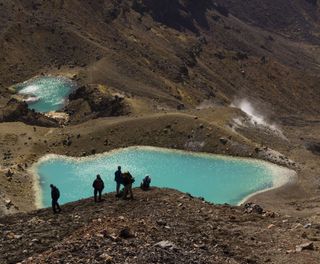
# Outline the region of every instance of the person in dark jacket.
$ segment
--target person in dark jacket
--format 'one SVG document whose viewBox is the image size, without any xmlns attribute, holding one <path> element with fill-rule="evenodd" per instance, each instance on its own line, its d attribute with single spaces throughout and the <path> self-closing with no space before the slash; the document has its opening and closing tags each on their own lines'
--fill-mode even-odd
<svg viewBox="0 0 320 264">
<path fill-rule="evenodd" d="M 104 184 L 103 180 L 102 180 L 100 175 L 98 174 L 95 179 L 92 186 L 93 186 L 94 190 L 94 201 L 97 202 L 97 198 L 97 194 L 99 194 L 99 199 L 98 201 L 101 202 L 101 195 L 104 188 Z"/>
<path fill-rule="evenodd" d="M 118 166 L 118 169 L 115 173 L 115 179 L 114 179 L 116 183 L 116 196 L 119 197 L 120 197 L 120 187 L 122 183 L 123 185 L 123 179 L 121 170 L 121 166 Z"/>
<path fill-rule="evenodd" d="M 51 190 L 52 206 L 53 211 L 54 213 L 58 213 L 61 212 L 61 209 L 58 203 L 58 200 L 60 196 L 60 193 L 58 188 L 52 184 L 50 184 Z"/>
<path fill-rule="evenodd" d="M 127 195 L 130 194 L 130 199 L 133 199 L 132 186 L 135 180 L 131 174 L 129 173 L 131 172 L 126 172 L 122 174 L 123 178 L 124 191 L 123 198 L 123 199 L 127 199 Z"/>
<path fill-rule="evenodd" d="M 143 180 L 140 185 L 140 188 L 145 191 L 148 190 L 149 190 L 151 181 L 151 177 L 148 175 L 146 175 L 146 176 Z"/>
</svg>

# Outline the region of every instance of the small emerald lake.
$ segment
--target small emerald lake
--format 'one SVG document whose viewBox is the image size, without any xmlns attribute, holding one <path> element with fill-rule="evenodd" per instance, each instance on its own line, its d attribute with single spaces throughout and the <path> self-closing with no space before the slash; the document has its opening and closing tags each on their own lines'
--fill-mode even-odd
<svg viewBox="0 0 320 264">
<path fill-rule="evenodd" d="M 66 99 L 73 89 L 74 85 L 72 81 L 66 78 L 62 77 L 42 76 L 44 77 L 38 77 L 17 85 L 15 87 L 19 94 L 24 96 L 26 98 L 24 100 L 27 102 L 30 109 L 33 109 L 37 112 L 41 112 L 43 113 L 60 110 L 65 106 Z"/>
<path fill-rule="evenodd" d="M 134 187 L 138 187 L 146 174 L 152 175 L 152 186 L 173 188 L 183 192 L 188 192 L 194 196 L 203 197 L 208 201 L 220 204 L 227 203 L 235 205 L 253 193 L 281 186 L 288 182 L 295 173 L 290 170 L 267 162 L 250 159 L 235 158 L 217 155 L 202 154 L 148 147 L 132 147 L 116 150 L 108 153 L 82 158 L 73 158 L 55 155 L 48 155 L 39 160 L 33 167 L 34 172 L 37 177 L 38 203 L 38 207 L 47 207 L 51 205 L 50 188 L 51 183 L 57 186 L 61 191 L 60 203 L 65 203 L 92 196 L 92 183 L 96 175 L 100 174 L 105 183 L 105 192 L 115 192 L 114 172 L 118 165 L 122 165 L 122 171 L 130 171 L 135 178 Z"/>
</svg>

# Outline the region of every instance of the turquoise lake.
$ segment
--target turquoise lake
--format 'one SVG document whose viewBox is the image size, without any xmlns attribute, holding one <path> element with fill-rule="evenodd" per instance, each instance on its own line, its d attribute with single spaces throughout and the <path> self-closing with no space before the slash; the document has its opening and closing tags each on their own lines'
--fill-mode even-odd
<svg viewBox="0 0 320 264">
<path fill-rule="evenodd" d="M 47 207 L 51 205 L 50 188 L 51 183 L 57 186 L 61 191 L 60 203 L 65 203 L 93 196 L 92 183 L 98 173 L 102 176 L 106 187 L 104 192 L 115 192 L 114 172 L 119 164 L 123 171 L 130 171 L 135 178 L 134 187 L 138 187 L 146 174 L 150 174 L 152 179 L 151 186 L 166 187 L 190 193 L 194 196 L 203 197 L 208 201 L 219 204 L 228 203 L 233 205 L 237 204 L 250 194 L 284 184 L 287 180 L 287 169 L 261 161 L 246 159 L 241 159 L 205 154 L 195 154 L 186 152 L 147 147 L 133 147 L 117 150 L 110 153 L 79 159 L 53 155 L 44 156 L 35 166 L 35 173 L 38 177 L 39 207 Z"/>
<path fill-rule="evenodd" d="M 33 79 L 17 85 L 15 87 L 19 94 L 23 95 L 26 97 L 25 101 L 27 102 L 30 109 L 33 109 L 37 112 L 42 112 L 42 113 L 59 110 L 63 108 L 65 104 L 66 99 L 73 89 L 73 82 L 67 78 L 61 77 L 56 77 L 46 76 Z"/>
</svg>

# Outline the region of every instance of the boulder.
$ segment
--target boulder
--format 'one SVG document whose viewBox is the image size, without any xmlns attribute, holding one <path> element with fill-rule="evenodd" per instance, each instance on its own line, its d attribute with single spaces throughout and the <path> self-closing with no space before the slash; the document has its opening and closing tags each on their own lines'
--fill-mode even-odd
<svg viewBox="0 0 320 264">
<path fill-rule="evenodd" d="M 300 252 L 304 250 L 314 250 L 314 247 L 313 242 L 307 242 L 296 246 L 296 252 Z"/>
<path fill-rule="evenodd" d="M 159 242 L 154 245 L 155 247 L 159 247 L 165 249 L 171 249 L 169 250 L 177 249 L 177 246 L 173 243 L 169 241 L 161 241 Z"/>
<path fill-rule="evenodd" d="M 311 152 L 316 155 L 320 155 L 320 143 L 318 142 L 309 142 L 305 144 L 306 149 L 310 151 Z"/>
<path fill-rule="evenodd" d="M 124 239 L 133 238 L 134 236 L 135 235 L 131 233 L 130 229 L 126 228 L 125 228 L 121 230 L 119 234 L 119 238 L 120 237 Z"/>
<path fill-rule="evenodd" d="M 259 205 L 254 203 L 247 203 L 244 205 L 245 211 L 246 213 L 250 213 L 263 214 L 264 212 L 263 208 Z"/>
<path fill-rule="evenodd" d="M 104 253 L 99 256 L 99 257 L 103 262 L 104 263 L 108 264 L 113 262 L 113 258 L 109 255 L 106 253 Z"/>
<path fill-rule="evenodd" d="M 6 199 L 5 201 L 5 205 L 8 211 L 13 205 L 13 204 L 11 200 L 10 199 Z"/>
<path fill-rule="evenodd" d="M 161 219 L 157 220 L 156 223 L 160 226 L 166 226 L 167 223 L 163 220 Z"/>
<path fill-rule="evenodd" d="M 12 177 L 14 175 L 14 171 L 13 173 L 10 169 L 6 172 L 5 176 L 6 174 L 6 177 Z"/>
<path fill-rule="evenodd" d="M 228 139 L 222 137 L 219 139 L 222 144 L 225 145 L 227 144 L 228 140 Z"/>
</svg>

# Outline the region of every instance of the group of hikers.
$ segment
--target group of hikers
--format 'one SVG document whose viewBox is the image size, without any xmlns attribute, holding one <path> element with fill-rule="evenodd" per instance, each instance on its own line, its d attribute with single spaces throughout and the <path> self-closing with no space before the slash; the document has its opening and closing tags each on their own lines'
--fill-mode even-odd
<svg viewBox="0 0 320 264">
<path fill-rule="evenodd" d="M 120 198 L 121 197 L 124 199 L 128 199 L 129 194 L 129 199 L 133 199 L 132 185 L 135 181 L 134 177 L 129 173 L 131 172 L 126 172 L 122 173 L 121 166 L 117 166 L 119 167 L 115 173 L 115 177 L 114 179 L 116 183 L 116 197 Z M 94 192 L 94 202 L 101 202 L 102 200 L 101 196 L 104 188 L 104 182 L 99 174 L 98 174 L 92 185 Z M 50 184 L 51 189 L 52 207 L 54 213 L 60 213 L 61 209 L 59 205 L 58 200 L 60 197 L 60 192 L 58 188 L 52 184 Z M 150 188 L 151 181 L 151 177 L 147 174 L 140 185 L 140 188 L 145 191 Z M 122 184 L 125 189 L 120 190 Z"/>
</svg>

